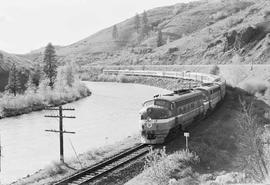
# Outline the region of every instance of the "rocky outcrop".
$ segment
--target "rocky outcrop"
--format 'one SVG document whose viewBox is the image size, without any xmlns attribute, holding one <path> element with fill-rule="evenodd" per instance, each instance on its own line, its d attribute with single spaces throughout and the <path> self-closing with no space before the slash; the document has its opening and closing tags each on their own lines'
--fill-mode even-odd
<svg viewBox="0 0 270 185">
<path fill-rule="evenodd" d="M 236 39 L 237 33 L 234 29 L 232 32 L 226 33 L 224 34 L 225 40 L 226 38 L 224 49 L 224 51 L 227 51 L 234 48 L 234 46 Z"/>
<path fill-rule="evenodd" d="M 249 26 L 239 31 L 238 32 L 234 30 L 228 33 L 225 33 L 224 36 L 226 41 L 224 48 L 224 52 L 233 49 L 237 51 L 244 52 L 245 52 L 247 48 L 250 49 L 253 47 L 264 38 L 265 38 L 268 33 L 270 33 L 270 21 L 266 21 L 268 22 L 263 22 L 259 23 L 254 26 Z"/>
</svg>

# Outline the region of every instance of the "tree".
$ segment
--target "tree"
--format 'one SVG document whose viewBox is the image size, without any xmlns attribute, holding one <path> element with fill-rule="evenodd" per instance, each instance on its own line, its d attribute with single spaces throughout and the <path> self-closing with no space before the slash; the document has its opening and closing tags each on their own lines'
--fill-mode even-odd
<svg viewBox="0 0 270 185">
<path fill-rule="evenodd" d="M 147 35 L 148 37 L 149 31 L 148 19 L 147 14 L 145 10 L 143 13 L 142 21 L 142 25 L 141 30 L 139 37 L 139 41 L 146 37 Z"/>
<path fill-rule="evenodd" d="M 66 63 L 65 70 L 65 76 L 66 84 L 70 87 L 72 87 L 74 84 L 76 80 L 76 75 L 78 67 L 77 68 L 76 64 L 72 63 L 68 63 L 67 65 Z"/>
<path fill-rule="evenodd" d="M 146 11 L 143 12 L 142 23 L 144 25 L 148 25 L 148 17 Z"/>
<path fill-rule="evenodd" d="M 2 53 L 0 53 L 0 62 L 1 64 L 4 60 L 4 57 Z"/>
<path fill-rule="evenodd" d="M 137 33 L 139 33 L 140 25 L 140 18 L 138 14 L 136 14 L 134 20 L 135 18 L 134 22 L 135 26 L 134 27 Z"/>
<path fill-rule="evenodd" d="M 21 85 L 20 80 L 19 73 L 16 68 L 16 66 L 17 65 L 13 64 L 9 72 L 9 77 L 7 86 L 5 88 L 7 91 L 11 93 L 15 96 L 18 94 L 21 89 Z"/>
<path fill-rule="evenodd" d="M 157 47 L 159 47 L 163 45 L 163 42 L 162 33 L 160 29 L 158 30 L 157 39 Z"/>
<path fill-rule="evenodd" d="M 64 66 L 60 66 L 58 71 L 56 81 L 56 85 L 55 85 L 57 89 L 61 91 L 65 91 L 69 87 L 73 87 L 78 81 L 77 75 L 78 66 L 74 63 L 68 63 Z"/>
<path fill-rule="evenodd" d="M 112 35 L 113 39 L 116 39 L 114 40 L 118 39 L 118 29 L 116 25 L 114 25 L 113 28 Z"/>
<path fill-rule="evenodd" d="M 36 91 L 39 86 L 41 79 L 41 73 L 40 66 L 38 65 L 36 66 L 35 66 L 33 71 L 31 72 L 30 72 L 27 84 L 27 89 L 31 91 L 34 90 L 32 91 Z"/>
<path fill-rule="evenodd" d="M 255 111 L 254 108 L 253 102 L 247 103 L 240 99 L 241 111 L 239 112 L 237 120 L 238 124 L 236 129 L 238 129 L 239 141 L 239 149 L 241 156 L 240 160 L 244 166 L 244 170 L 247 175 L 257 182 L 261 182 L 266 179 L 269 175 L 269 153 L 265 153 L 265 148 L 269 148 L 264 146 L 265 144 L 269 144 L 269 135 L 267 136 L 266 141 L 262 138 L 263 134 L 263 130 L 260 125 L 260 120 Z"/>
<path fill-rule="evenodd" d="M 57 74 L 57 62 L 56 58 L 55 49 L 51 43 L 50 43 L 46 46 L 45 50 L 43 62 L 44 62 L 44 66 L 43 70 L 45 74 L 45 78 L 46 76 L 49 80 L 49 86 L 50 86 L 52 90 L 53 88 Z"/>
</svg>

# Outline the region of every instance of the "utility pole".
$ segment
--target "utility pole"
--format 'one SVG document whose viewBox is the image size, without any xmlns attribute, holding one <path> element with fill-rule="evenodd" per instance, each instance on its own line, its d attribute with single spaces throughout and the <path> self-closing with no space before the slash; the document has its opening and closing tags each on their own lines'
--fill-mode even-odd
<svg viewBox="0 0 270 185">
<path fill-rule="evenodd" d="M 60 145 L 60 160 L 63 164 L 64 162 L 64 144 L 63 135 L 64 133 L 75 134 L 75 132 L 72 132 L 63 130 L 63 118 L 75 118 L 75 116 L 65 116 L 63 115 L 63 111 L 73 111 L 76 109 L 70 108 L 62 108 L 62 106 L 57 107 L 59 108 L 46 108 L 46 110 L 57 110 L 59 111 L 59 115 L 45 115 L 45 117 L 55 118 L 59 118 L 59 130 L 46 130 L 44 131 L 50 132 L 59 133 Z"/>
</svg>

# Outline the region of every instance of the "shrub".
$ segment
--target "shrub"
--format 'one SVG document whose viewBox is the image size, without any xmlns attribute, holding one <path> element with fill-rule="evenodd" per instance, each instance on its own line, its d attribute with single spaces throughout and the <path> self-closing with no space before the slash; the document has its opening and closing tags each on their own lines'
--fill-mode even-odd
<svg viewBox="0 0 270 185">
<path fill-rule="evenodd" d="M 224 19 L 229 16 L 228 12 L 222 11 L 223 12 L 218 12 L 212 15 L 211 18 L 215 20 L 216 21 Z"/>
<path fill-rule="evenodd" d="M 270 15 L 270 10 L 265 10 L 263 15 L 264 19 L 268 19 Z"/>
<path fill-rule="evenodd" d="M 179 151 L 174 153 L 170 155 L 166 155 L 165 148 L 157 150 L 151 150 L 149 154 L 146 159 L 145 174 L 149 181 L 149 182 L 153 182 L 157 184 L 165 184 L 163 185 L 169 184 L 170 179 L 174 179 L 178 181 L 180 181 L 186 178 L 195 179 L 194 170 L 193 172 L 192 167 L 193 165 L 198 163 L 199 159 L 197 155 L 193 153 L 185 151 Z M 187 181 L 191 182 L 191 180 Z"/>
<path fill-rule="evenodd" d="M 48 85 L 48 80 L 43 80 L 40 84 L 39 88 L 37 92 L 31 91 L 27 91 L 27 93 L 15 96 L 8 94 L 4 94 L 0 99 L 0 116 L 11 116 L 30 112 L 34 110 L 39 110 L 49 105 L 53 105 L 55 106 L 74 101 L 80 98 L 85 97 L 91 94 L 90 90 L 84 84 L 79 81 L 75 81 L 72 86 L 72 87 L 62 84 L 58 87 L 59 83 L 56 83 L 56 87 L 52 90 Z"/>
<path fill-rule="evenodd" d="M 260 126 L 261 124 L 260 120 L 255 111 L 253 102 L 249 103 L 245 102 L 240 99 L 241 109 L 242 109 L 239 113 L 237 121 L 238 123 L 237 128 L 239 132 L 240 137 L 239 138 L 239 150 L 241 153 L 241 161 L 244 165 L 244 172 L 255 181 L 261 183 L 269 177 L 270 164 L 269 157 L 269 153 L 264 150 L 266 147 L 264 143 L 269 141 L 269 132 L 266 136 L 265 141 L 263 137 L 264 129 Z"/>
<path fill-rule="evenodd" d="M 226 25 L 228 28 L 232 28 L 232 27 L 237 25 L 238 24 L 242 23 L 243 22 L 243 18 L 239 17 L 232 17 L 228 18 L 228 19 L 226 23 Z"/>
<path fill-rule="evenodd" d="M 128 83 L 129 81 L 128 77 L 125 75 L 118 75 L 117 77 L 117 81 L 123 83 Z"/>
<path fill-rule="evenodd" d="M 219 69 L 218 65 L 214 65 L 210 70 L 210 72 L 208 73 L 215 75 L 219 75 L 220 71 L 220 67 Z"/>
<path fill-rule="evenodd" d="M 251 80 L 246 81 L 241 84 L 241 87 L 250 94 L 255 95 L 257 93 L 261 93 L 259 94 L 264 95 L 266 91 L 268 88 L 265 82 L 264 82 L 260 80 L 253 79 Z"/>
<path fill-rule="evenodd" d="M 47 174 L 50 176 L 57 176 L 55 175 L 63 174 L 67 172 L 67 169 L 65 165 L 61 162 L 54 162 L 52 165 L 47 168 L 46 169 Z"/>
</svg>

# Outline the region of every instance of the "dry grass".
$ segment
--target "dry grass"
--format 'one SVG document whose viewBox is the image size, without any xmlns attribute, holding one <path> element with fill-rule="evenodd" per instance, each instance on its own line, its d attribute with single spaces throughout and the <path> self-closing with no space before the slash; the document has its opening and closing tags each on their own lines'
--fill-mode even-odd
<svg viewBox="0 0 270 185">
<path fill-rule="evenodd" d="M 151 150 L 146 160 L 146 168 L 144 172 L 143 172 L 147 182 L 154 184 L 161 185 L 172 184 L 171 181 L 175 185 L 179 184 L 183 184 L 184 181 L 186 185 L 196 181 L 196 175 L 191 167 L 199 163 L 199 158 L 196 154 L 182 150 L 169 155 L 167 155 L 164 148 L 160 150 Z"/>
<path fill-rule="evenodd" d="M 120 152 L 126 150 L 134 145 L 139 142 L 138 136 L 133 136 L 127 138 L 120 142 L 115 143 L 115 144 L 97 148 L 94 148 L 87 152 L 79 155 L 80 163 L 76 157 L 65 160 L 65 164 L 57 162 L 53 162 L 45 168 L 27 177 L 20 179 L 12 185 L 43 185 L 52 184 L 54 182 L 72 174 L 77 170 L 81 170 L 89 166 L 93 165 L 119 153 Z"/>
</svg>

